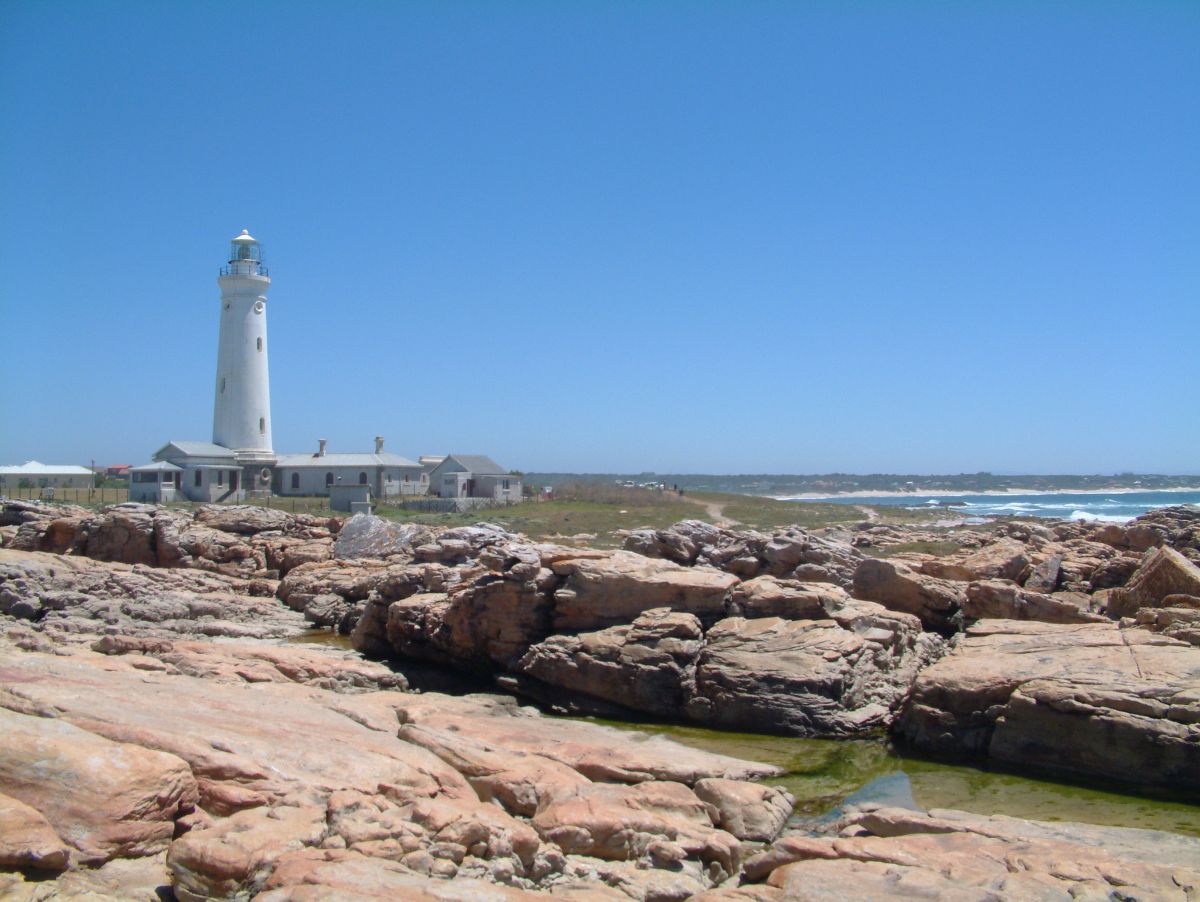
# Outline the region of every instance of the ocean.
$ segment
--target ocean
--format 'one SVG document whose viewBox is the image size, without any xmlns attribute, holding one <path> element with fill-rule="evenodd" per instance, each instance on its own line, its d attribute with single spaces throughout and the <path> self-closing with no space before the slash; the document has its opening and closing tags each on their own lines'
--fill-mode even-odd
<svg viewBox="0 0 1200 902">
<path fill-rule="evenodd" d="M 824 498 L 782 497 L 778 500 L 810 501 L 881 506 L 898 506 L 911 509 L 936 508 L 968 518 L 995 516 L 1039 517 L 1110 522 L 1125 522 L 1152 509 L 1179 504 L 1200 505 L 1200 492 L 1175 492 L 1147 491 L 1122 493 L 1082 493 L 1074 492 L 1031 494 L 1016 493 L 961 495 L 918 494 L 898 496 L 835 496 Z"/>
</svg>

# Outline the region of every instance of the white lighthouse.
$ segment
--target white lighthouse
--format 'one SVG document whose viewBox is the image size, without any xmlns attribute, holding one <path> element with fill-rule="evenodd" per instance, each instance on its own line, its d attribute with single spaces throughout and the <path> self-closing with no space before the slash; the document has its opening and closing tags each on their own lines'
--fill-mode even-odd
<svg viewBox="0 0 1200 902">
<path fill-rule="evenodd" d="M 260 243 L 244 230 L 232 240 L 229 264 L 221 269 L 218 281 L 221 292 L 220 324 L 213 423 L 213 443 L 233 451 L 240 466 L 269 465 L 276 461 L 272 443 L 268 362 L 266 297 L 270 282 L 267 269 L 263 264 Z"/>
</svg>

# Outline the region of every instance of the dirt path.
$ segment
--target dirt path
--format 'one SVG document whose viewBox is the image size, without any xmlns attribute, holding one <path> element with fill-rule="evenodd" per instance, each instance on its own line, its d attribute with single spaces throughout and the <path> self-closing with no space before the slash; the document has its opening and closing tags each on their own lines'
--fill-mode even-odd
<svg viewBox="0 0 1200 902">
<path fill-rule="evenodd" d="M 871 508 L 866 506 L 855 505 L 856 508 L 864 514 L 868 522 L 878 522 L 880 519 L 878 512 Z"/>
<path fill-rule="evenodd" d="M 727 527 L 732 526 L 742 525 L 740 521 L 730 518 L 726 518 L 724 515 L 725 502 L 709 502 L 683 495 L 682 500 L 704 507 L 708 515 L 712 520 L 714 525 Z"/>
</svg>

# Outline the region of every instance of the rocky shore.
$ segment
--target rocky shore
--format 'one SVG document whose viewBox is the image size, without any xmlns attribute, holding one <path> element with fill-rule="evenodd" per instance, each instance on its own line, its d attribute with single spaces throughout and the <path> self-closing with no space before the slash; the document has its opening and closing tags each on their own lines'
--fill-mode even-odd
<svg viewBox="0 0 1200 902">
<path fill-rule="evenodd" d="M 546 716 L 514 699 L 519 695 L 553 711 L 673 720 L 724 729 L 824 737 L 883 736 L 935 755 L 1000 763 L 1081 780 L 1117 780 L 1200 799 L 1200 512 L 1182 506 L 1153 512 L 1125 526 L 1021 522 L 936 532 L 863 524 L 858 529 L 764 534 L 689 522 L 630 533 L 620 551 L 541 544 L 491 525 L 450 529 L 402 526 L 362 515 L 346 522 L 245 507 L 203 507 L 192 513 L 132 504 L 96 511 L 9 501 L 0 512 L 0 896 L 22 899 L 406 899 L 753 900 L 873 898 L 902 894 L 944 899 L 1195 898 L 1200 894 L 1200 840 L 1156 832 L 861 805 L 815 831 L 789 822 L 793 799 L 768 783 L 776 768 L 686 748 L 664 739 Z M 458 695 L 412 689 L 417 672 L 434 666 L 506 691 Z M 351 635 L 356 651 L 286 642 L 317 624 Z"/>
</svg>

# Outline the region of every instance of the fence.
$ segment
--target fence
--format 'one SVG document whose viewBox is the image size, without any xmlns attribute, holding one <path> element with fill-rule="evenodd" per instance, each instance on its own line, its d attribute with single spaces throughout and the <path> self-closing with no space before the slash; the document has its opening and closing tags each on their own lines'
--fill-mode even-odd
<svg viewBox="0 0 1200 902">
<path fill-rule="evenodd" d="M 29 486 L 5 487 L 0 488 L 0 495 L 9 499 L 28 500 L 42 500 L 85 505 L 99 505 L 123 503 L 128 500 L 128 489 L 124 487 L 73 487 L 51 486 L 47 487 Z"/>
<path fill-rule="evenodd" d="M 505 500 L 467 497 L 457 498 L 447 498 L 427 497 L 414 500 L 396 501 L 391 499 L 380 502 L 380 506 L 386 506 L 400 510 L 437 513 L 461 512 L 506 507 L 521 503 L 523 499 Z"/>
<path fill-rule="evenodd" d="M 95 507 L 128 502 L 128 488 L 101 487 L 97 488 L 76 488 L 27 486 L 23 487 L 0 487 L 0 499 L 41 500 Z M 295 514 L 311 514 L 321 516 L 345 516 L 344 512 L 332 510 L 328 496 L 278 496 L 262 491 L 245 491 L 241 497 L 232 497 L 212 502 L 195 502 L 184 499 L 181 494 L 178 500 L 165 505 L 174 508 L 193 509 L 204 504 L 215 503 L 256 505 L 285 511 Z M 543 500 L 539 497 L 509 501 L 484 498 L 448 498 L 401 496 L 394 495 L 383 499 L 372 498 L 373 506 L 384 509 L 378 512 L 382 514 L 389 510 L 400 510 L 430 513 L 446 513 L 490 509 Z"/>
</svg>

